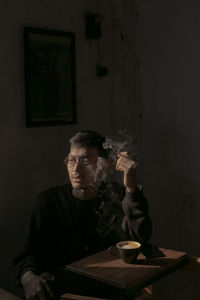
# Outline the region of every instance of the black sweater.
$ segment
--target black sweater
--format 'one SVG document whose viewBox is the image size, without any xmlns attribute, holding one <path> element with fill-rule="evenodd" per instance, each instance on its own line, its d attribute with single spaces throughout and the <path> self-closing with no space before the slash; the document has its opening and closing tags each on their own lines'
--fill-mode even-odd
<svg viewBox="0 0 200 300">
<path fill-rule="evenodd" d="M 137 189 L 135 193 L 125 193 L 124 187 L 115 183 L 103 183 L 96 198 L 89 200 L 81 200 L 74 197 L 72 193 L 72 189 L 71 185 L 57 186 L 39 194 L 36 200 L 27 232 L 25 245 L 21 254 L 15 258 L 13 262 L 17 279 L 17 283 L 20 284 L 21 278 L 26 271 L 31 270 L 37 274 L 46 271 L 53 271 L 71 262 L 106 248 L 121 240 L 133 239 L 144 243 L 150 238 L 152 230 L 152 226 L 150 218 L 148 214 L 148 207 L 147 202 L 142 192 Z"/>
</svg>

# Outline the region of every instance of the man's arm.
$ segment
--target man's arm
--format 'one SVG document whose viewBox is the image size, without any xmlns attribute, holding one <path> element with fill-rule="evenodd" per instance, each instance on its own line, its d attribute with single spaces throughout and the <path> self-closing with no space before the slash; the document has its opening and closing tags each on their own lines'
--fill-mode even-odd
<svg viewBox="0 0 200 300">
<path fill-rule="evenodd" d="M 122 203 L 123 210 L 125 215 L 122 225 L 122 229 L 129 235 L 131 239 L 136 239 L 142 243 L 145 243 L 150 237 L 152 233 L 152 225 L 151 220 L 148 214 L 148 206 L 147 201 L 143 194 L 142 188 L 139 187 L 137 183 L 136 172 L 136 164 L 130 157 L 127 152 L 123 152 L 119 154 L 116 166 L 116 170 L 123 172 L 124 176 L 124 185 L 126 189 L 126 193 Z"/>
<path fill-rule="evenodd" d="M 152 232 L 152 224 L 151 219 L 148 213 L 148 206 L 146 198 L 144 197 L 142 189 L 140 191 L 139 187 L 134 191 L 136 192 L 132 193 L 126 192 L 126 194 L 122 202 L 122 205 L 125 216 L 123 220 L 122 227 L 123 230 L 128 233 L 131 239 L 136 239 L 143 244 L 146 243 L 151 236 Z"/>
</svg>

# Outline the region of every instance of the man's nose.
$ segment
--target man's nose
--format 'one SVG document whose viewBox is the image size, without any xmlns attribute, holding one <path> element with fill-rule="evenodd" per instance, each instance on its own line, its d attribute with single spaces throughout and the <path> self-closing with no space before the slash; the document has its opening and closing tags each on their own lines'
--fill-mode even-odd
<svg viewBox="0 0 200 300">
<path fill-rule="evenodd" d="M 80 162 L 78 161 L 80 160 L 76 160 L 76 162 L 73 168 L 75 170 L 79 170 L 81 166 Z"/>
</svg>

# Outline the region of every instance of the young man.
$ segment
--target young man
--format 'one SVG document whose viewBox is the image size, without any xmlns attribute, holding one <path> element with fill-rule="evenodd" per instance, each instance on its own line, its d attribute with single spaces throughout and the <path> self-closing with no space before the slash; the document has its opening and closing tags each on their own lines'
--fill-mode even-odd
<svg viewBox="0 0 200 300">
<path fill-rule="evenodd" d="M 104 249 L 121 240 L 136 240 L 144 244 L 151 236 L 152 227 L 149 215 L 147 202 L 137 184 L 136 177 L 136 165 L 127 152 L 120 152 L 116 163 L 116 170 L 123 172 L 123 184 L 106 182 L 105 175 L 110 166 L 109 153 L 103 146 L 105 138 L 95 131 L 81 131 L 70 139 L 70 152 L 65 160 L 71 184 L 66 184 L 62 186 L 57 186 L 39 194 L 35 204 L 27 234 L 26 243 L 23 253 L 14 260 L 18 284 L 22 284 L 27 300 L 37 299 L 44 300 L 52 297 L 56 294 L 72 291 L 77 284 L 70 278 L 64 279 L 58 276 L 58 270 L 62 270 L 66 264 Z"/>
</svg>

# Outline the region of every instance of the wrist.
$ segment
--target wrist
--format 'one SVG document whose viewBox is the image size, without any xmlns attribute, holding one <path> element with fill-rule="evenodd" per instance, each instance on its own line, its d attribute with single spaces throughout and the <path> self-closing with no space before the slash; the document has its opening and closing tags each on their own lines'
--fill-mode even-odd
<svg viewBox="0 0 200 300">
<path fill-rule="evenodd" d="M 126 186 L 126 192 L 134 194 L 132 193 L 135 193 L 143 191 L 143 189 L 142 185 L 138 184 L 133 188 L 127 188 Z"/>
<path fill-rule="evenodd" d="M 129 188 L 130 187 L 126 187 L 126 192 L 130 193 L 134 193 L 136 191 L 137 187 L 138 186 L 136 186 Z"/>
</svg>

